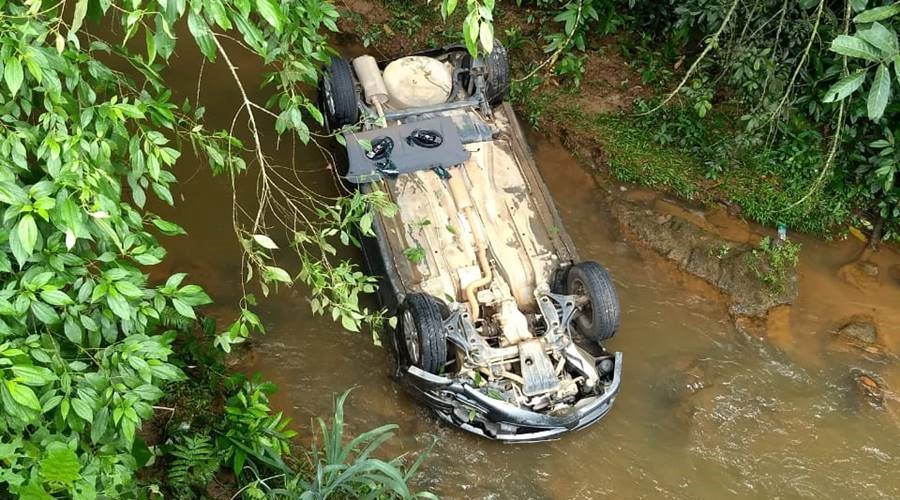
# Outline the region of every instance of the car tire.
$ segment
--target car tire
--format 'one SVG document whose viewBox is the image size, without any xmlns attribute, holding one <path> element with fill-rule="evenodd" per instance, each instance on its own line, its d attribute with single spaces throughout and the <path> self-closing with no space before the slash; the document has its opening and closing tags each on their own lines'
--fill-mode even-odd
<svg viewBox="0 0 900 500">
<path fill-rule="evenodd" d="M 346 59 L 334 56 L 331 60 L 331 64 L 325 68 L 319 82 L 318 91 L 318 102 L 319 108 L 322 113 L 325 129 L 330 133 L 347 125 L 355 124 L 359 119 L 359 112 L 358 97 L 350 64 Z"/>
<path fill-rule="evenodd" d="M 404 356 L 406 362 L 430 373 L 442 373 L 447 360 L 447 342 L 444 330 L 440 304 L 437 300 L 429 295 L 421 293 L 408 294 L 400 308 L 400 318 L 397 330 L 398 334 L 398 345 Z"/>
<path fill-rule="evenodd" d="M 486 88 L 488 102 L 492 105 L 499 105 L 504 101 L 508 94 L 510 86 L 510 75 L 507 52 L 505 48 L 496 38 L 493 43 L 492 51 L 487 56 L 487 63 Z"/>
<path fill-rule="evenodd" d="M 510 75 L 507 52 L 505 48 L 496 38 L 493 43 L 492 51 L 488 54 L 479 57 L 486 57 L 485 92 L 487 100 L 490 104 L 495 106 L 501 104 L 507 97 L 510 85 Z M 472 64 L 472 56 L 467 54 L 463 60 L 463 68 L 471 68 Z M 470 84 L 468 73 L 464 73 L 463 86 L 468 88 Z"/>
<path fill-rule="evenodd" d="M 565 267 L 560 267 L 553 271 L 551 275 L 550 282 L 549 284 L 551 293 L 558 294 L 567 294 L 567 280 L 568 272 L 572 266 L 567 266 Z"/>
<path fill-rule="evenodd" d="M 606 269 L 596 262 L 587 261 L 576 264 L 569 269 L 567 279 L 567 292 L 580 298 L 579 312 L 573 318 L 573 326 L 578 333 L 591 340 L 601 342 L 612 338 L 618 329 L 620 321 L 620 307 L 618 297 L 613 283 Z"/>
</svg>

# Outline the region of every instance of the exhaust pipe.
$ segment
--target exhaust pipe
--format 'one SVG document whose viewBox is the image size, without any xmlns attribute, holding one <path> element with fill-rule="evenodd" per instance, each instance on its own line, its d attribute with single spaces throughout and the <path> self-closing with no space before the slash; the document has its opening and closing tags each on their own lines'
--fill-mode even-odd
<svg viewBox="0 0 900 500">
<path fill-rule="evenodd" d="M 363 92 L 365 100 L 368 104 L 375 107 L 379 117 L 384 117 L 383 104 L 388 101 L 389 95 L 381 72 L 374 57 L 368 55 L 364 55 L 353 59 L 352 65 L 357 76 L 363 88 Z"/>
<path fill-rule="evenodd" d="M 478 320 L 480 311 L 476 293 L 478 289 L 487 285 L 493 280 L 492 271 L 487 256 L 487 246 L 479 225 L 474 213 L 471 199 L 462 178 L 462 170 L 465 166 L 460 164 L 458 172 L 447 180 L 451 195 L 457 207 L 463 214 L 471 227 L 478 261 L 482 276 L 468 284 L 465 291 L 468 302 L 472 311 L 473 320 Z"/>
</svg>

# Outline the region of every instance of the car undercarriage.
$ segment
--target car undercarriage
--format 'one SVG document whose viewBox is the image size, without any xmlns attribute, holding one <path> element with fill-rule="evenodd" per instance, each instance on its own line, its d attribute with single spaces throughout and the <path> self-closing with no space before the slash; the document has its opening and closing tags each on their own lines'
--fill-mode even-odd
<svg viewBox="0 0 900 500">
<path fill-rule="evenodd" d="M 610 409 L 620 384 L 622 356 L 602 347 L 618 330 L 619 306 L 612 279 L 598 262 L 580 261 L 529 152 L 523 133 L 509 105 L 502 102 L 510 83 L 504 49 L 496 43 L 493 52 L 473 59 L 462 47 L 446 47 L 380 63 L 368 55 L 355 58 L 352 63 L 336 57 L 320 86 L 319 102 L 329 129 L 344 136 L 347 164 L 338 169 L 343 181 L 364 192 L 383 190 L 399 208 L 395 217 L 378 216 L 373 226 L 375 237 L 362 241 L 368 269 L 382 277 L 379 295 L 386 306 L 400 318 L 392 338 L 399 380 L 443 420 L 484 437 L 514 442 L 547 440 L 594 423 Z"/>
</svg>

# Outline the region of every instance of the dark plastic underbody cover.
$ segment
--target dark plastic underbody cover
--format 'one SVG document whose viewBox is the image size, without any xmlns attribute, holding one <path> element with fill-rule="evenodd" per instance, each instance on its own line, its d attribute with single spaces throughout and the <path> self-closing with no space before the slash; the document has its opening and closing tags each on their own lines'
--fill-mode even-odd
<svg viewBox="0 0 900 500">
<path fill-rule="evenodd" d="M 344 133 L 349 161 L 349 169 L 345 177 L 348 181 L 359 184 L 380 180 L 384 176 L 394 176 L 405 173 L 436 168 L 447 168 L 463 163 L 470 157 L 470 153 L 464 148 L 456 126 L 449 117 L 438 117 L 399 125 L 359 132 L 348 132 Z M 367 142 L 372 148 L 365 150 L 359 141 Z"/>
</svg>

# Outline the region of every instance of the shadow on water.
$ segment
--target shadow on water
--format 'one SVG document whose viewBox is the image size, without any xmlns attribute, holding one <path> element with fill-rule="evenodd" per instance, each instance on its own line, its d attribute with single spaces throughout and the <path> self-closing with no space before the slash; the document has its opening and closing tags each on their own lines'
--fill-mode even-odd
<svg viewBox="0 0 900 500">
<path fill-rule="evenodd" d="M 622 240 L 607 204 L 616 198 L 601 189 L 558 143 L 532 135 L 537 161 L 583 258 L 604 262 L 617 282 L 624 310 L 621 331 L 609 347 L 625 352 L 623 388 L 612 412 L 601 422 L 585 430 L 548 444 L 509 446 L 478 439 L 441 425 L 389 380 L 390 355 L 386 350 L 374 346 L 366 335 L 346 333 L 328 319 L 311 315 L 302 288 L 283 289 L 261 303 L 259 311 L 270 333 L 256 339 L 238 367 L 247 372 L 257 371 L 280 386 L 273 403 L 293 418 L 302 438 L 308 438 L 312 416 L 329 414 L 333 396 L 349 387 L 357 387 L 348 406 L 348 424 L 354 432 L 392 421 L 401 425 L 398 438 L 389 444 L 389 453 L 419 450 L 438 440 L 420 478 L 421 484 L 448 498 L 655 498 L 690 499 L 742 498 L 877 499 L 900 498 L 900 435 L 896 422 L 884 413 L 855 405 L 845 366 L 802 362 L 765 342 L 737 334 L 719 297 L 655 261 L 648 260 Z M 190 273 L 218 302 L 207 312 L 223 321 L 231 319 L 240 288 L 240 257 L 231 228 L 231 187 L 225 178 L 212 178 L 204 162 L 180 163 L 177 207 L 159 211 L 186 227 L 189 237 L 166 239 L 171 269 Z M 219 63 L 204 66 L 200 94 L 211 127 L 229 128 L 240 96 L 225 67 Z M 265 123 L 267 147 L 275 161 L 302 169 L 303 180 L 318 189 L 334 193 L 334 184 L 317 150 L 282 143 L 277 151 L 272 123 Z M 174 89 L 180 96 L 193 98 L 200 62 L 189 53 L 168 71 L 170 81 L 192 82 Z M 251 57 L 237 57 L 247 89 L 258 89 L 260 66 Z M 249 204 L 254 198 L 254 179 L 250 173 L 238 181 L 239 199 Z M 822 329 L 807 314 L 794 317 L 789 328 L 801 332 Z M 253 99 L 264 100 L 265 95 L 256 90 Z M 801 341 L 794 350 L 811 349 Z M 806 357 L 821 360 L 817 352 Z"/>
</svg>

